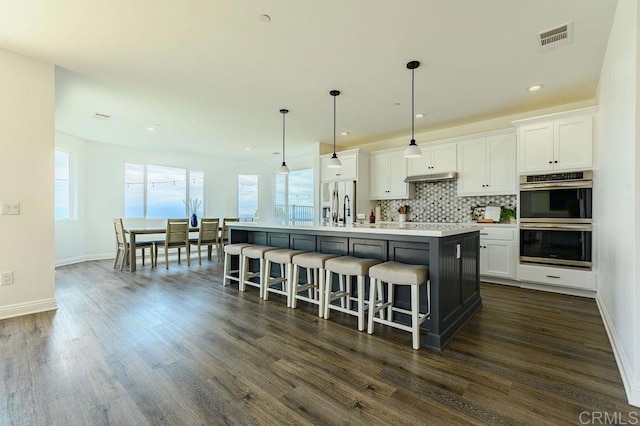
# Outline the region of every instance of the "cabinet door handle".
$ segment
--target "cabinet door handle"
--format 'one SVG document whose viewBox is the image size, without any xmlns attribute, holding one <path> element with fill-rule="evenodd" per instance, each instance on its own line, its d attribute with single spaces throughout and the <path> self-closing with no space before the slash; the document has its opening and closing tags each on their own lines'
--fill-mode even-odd
<svg viewBox="0 0 640 426">
<path fill-rule="evenodd" d="M 551 278 L 558 279 L 562 278 L 560 276 L 550 275 L 546 275 L 546 277 Z"/>
<path fill-rule="evenodd" d="M 336 176 L 341 176 L 341 174 L 340 173 L 336 173 Z"/>
<path fill-rule="evenodd" d="M 555 159 L 554 163 L 558 163 L 557 159 L 556 161 Z"/>
<path fill-rule="evenodd" d="M 481 231 L 480 235 L 489 235 L 489 233 L 482 233 Z"/>
<path fill-rule="evenodd" d="M 549 161 L 549 164 L 553 164 L 553 162 L 551 161 Z"/>
</svg>

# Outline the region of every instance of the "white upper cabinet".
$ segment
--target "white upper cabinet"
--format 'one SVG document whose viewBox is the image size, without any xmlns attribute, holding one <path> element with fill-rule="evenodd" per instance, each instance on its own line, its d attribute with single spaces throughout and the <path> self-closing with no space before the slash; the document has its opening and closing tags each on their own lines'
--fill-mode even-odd
<svg viewBox="0 0 640 426">
<path fill-rule="evenodd" d="M 516 157 L 516 143 L 515 134 L 510 133 L 499 135 L 467 140 L 458 143 L 457 168 L 458 173 L 457 190 L 459 196 L 513 194 L 517 192 Z"/>
<path fill-rule="evenodd" d="M 322 181 L 326 182 L 348 180 L 358 180 L 358 154 L 355 152 L 345 152 L 341 153 L 336 153 L 342 164 L 342 168 L 329 168 L 327 165 L 331 155 L 323 156 L 321 160 L 322 166 Z"/>
<path fill-rule="evenodd" d="M 416 158 L 408 159 L 408 176 L 422 175 L 456 171 L 456 143 L 445 144 L 430 146 L 421 146 L 422 153 L 422 157 Z"/>
<path fill-rule="evenodd" d="M 514 122 L 518 129 L 518 168 L 520 174 L 553 171 L 566 171 L 593 168 L 593 138 L 594 116 L 593 112 L 579 114 L 573 113 L 555 114 L 547 119 L 531 119 Z"/>
<path fill-rule="evenodd" d="M 387 152 L 372 154 L 370 158 L 370 199 L 405 199 L 411 197 L 413 185 L 403 182 L 407 176 L 407 160 L 404 156 L 404 150 Z"/>
</svg>

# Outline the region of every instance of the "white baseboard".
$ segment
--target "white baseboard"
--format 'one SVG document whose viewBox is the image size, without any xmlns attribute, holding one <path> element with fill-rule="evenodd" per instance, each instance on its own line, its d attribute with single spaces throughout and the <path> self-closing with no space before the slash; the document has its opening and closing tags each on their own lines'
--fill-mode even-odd
<svg viewBox="0 0 640 426">
<path fill-rule="evenodd" d="M 596 298 L 596 291 L 579 289 L 567 287 L 563 287 L 522 281 L 516 281 L 508 279 L 499 278 L 487 276 L 480 276 L 480 281 L 495 284 L 507 285 L 522 288 L 569 295 L 592 298 Z"/>
<path fill-rule="evenodd" d="M 623 383 L 629 404 L 640 408 L 640 381 L 634 377 L 633 370 L 629 361 L 624 352 L 610 316 L 603 302 L 598 294 L 596 301 L 607 333 L 610 341 Z"/>
<path fill-rule="evenodd" d="M 0 320 L 15 317 L 53 310 L 57 310 L 57 303 L 55 297 L 50 299 L 45 299 L 5 306 L 0 306 Z"/>
<path fill-rule="evenodd" d="M 115 254 L 111 252 L 109 253 L 100 254 L 92 255 L 85 255 L 62 259 L 57 259 L 55 262 L 55 267 L 68 265 L 88 261 L 109 259 L 113 259 Z"/>
</svg>

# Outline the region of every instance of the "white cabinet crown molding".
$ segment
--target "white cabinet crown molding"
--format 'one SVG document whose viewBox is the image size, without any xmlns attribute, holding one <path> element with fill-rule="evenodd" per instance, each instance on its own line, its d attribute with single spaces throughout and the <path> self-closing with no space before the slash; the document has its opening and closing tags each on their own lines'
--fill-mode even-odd
<svg viewBox="0 0 640 426">
<path fill-rule="evenodd" d="M 530 124 L 534 124 L 540 122 L 551 121 L 578 115 L 597 114 L 598 110 L 598 106 L 589 107 L 572 110 L 564 111 L 546 115 L 527 118 L 526 119 L 516 120 L 512 121 L 511 123 L 514 127 L 518 127 Z"/>
</svg>

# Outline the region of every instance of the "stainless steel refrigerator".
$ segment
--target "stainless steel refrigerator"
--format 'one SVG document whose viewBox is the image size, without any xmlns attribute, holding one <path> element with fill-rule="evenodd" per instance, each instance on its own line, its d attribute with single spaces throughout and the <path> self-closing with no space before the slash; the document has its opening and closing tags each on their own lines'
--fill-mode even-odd
<svg viewBox="0 0 640 426">
<path fill-rule="evenodd" d="M 368 219 L 372 205 L 368 198 L 368 194 L 359 194 L 356 181 L 341 181 L 337 182 L 326 182 L 321 185 L 321 218 L 324 223 L 343 224 L 351 224 L 356 222 L 357 213 L 364 214 L 368 221 Z"/>
</svg>

